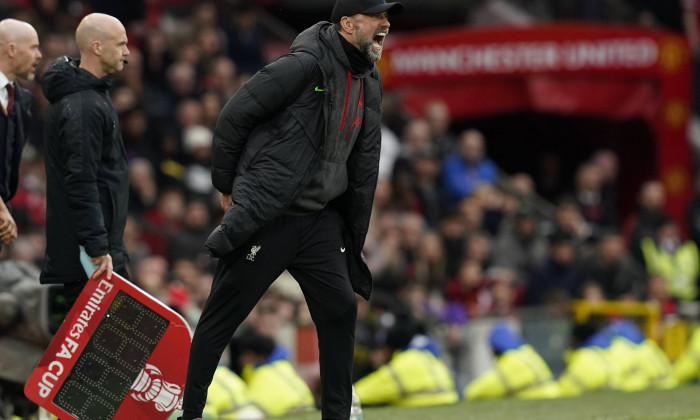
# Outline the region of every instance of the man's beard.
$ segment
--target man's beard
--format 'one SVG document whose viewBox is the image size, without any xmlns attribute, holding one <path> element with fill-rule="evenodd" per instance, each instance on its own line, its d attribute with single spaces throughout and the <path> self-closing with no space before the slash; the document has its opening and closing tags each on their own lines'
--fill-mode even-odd
<svg viewBox="0 0 700 420">
<path fill-rule="evenodd" d="M 372 47 L 373 45 L 373 38 L 365 39 L 360 38 L 361 34 L 357 31 L 354 35 L 355 42 L 359 47 L 360 51 L 365 55 L 365 57 L 369 62 L 374 63 L 380 59 L 382 55 L 382 50 L 375 52 Z"/>
</svg>

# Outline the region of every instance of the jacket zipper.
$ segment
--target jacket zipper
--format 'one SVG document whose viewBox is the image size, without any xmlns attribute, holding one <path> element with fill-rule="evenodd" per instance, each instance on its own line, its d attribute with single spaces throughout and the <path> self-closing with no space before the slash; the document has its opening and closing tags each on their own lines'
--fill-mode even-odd
<svg viewBox="0 0 700 420">
<path fill-rule="evenodd" d="M 348 80 L 346 98 L 344 112 L 343 118 L 341 123 L 340 130 L 343 130 L 346 120 L 347 114 L 350 95 L 351 89 L 351 73 L 348 69 Z"/>
</svg>

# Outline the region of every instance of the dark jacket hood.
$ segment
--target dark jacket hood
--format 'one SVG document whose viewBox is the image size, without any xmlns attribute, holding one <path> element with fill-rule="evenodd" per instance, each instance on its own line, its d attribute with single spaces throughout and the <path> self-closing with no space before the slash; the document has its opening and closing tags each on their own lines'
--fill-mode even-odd
<svg viewBox="0 0 700 420">
<path fill-rule="evenodd" d="M 107 92 L 111 86 L 111 77 L 107 77 L 100 79 L 89 72 L 79 67 L 80 60 L 64 56 L 55 60 L 49 67 L 43 76 L 42 89 L 45 96 L 52 104 L 73 93 L 86 90 L 97 90 Z"/>
<path fill-rule="evenodd" d="M 290 50 L 291 53 L 300 52 L 308 52 L 321 59 L 324 51 L 317 46 L 321 43 L 324 44 L 340 62 L 344 68 L 350 69 L 351 65 L 339 38 L 340 36 L 330 22 L 321 21 L 308 28 L 299 34 L 292 44 Z M 376 66 L 370 65 L 365 72 L 356 75 L 362 77 L 367 76 Z"/>
</svg>

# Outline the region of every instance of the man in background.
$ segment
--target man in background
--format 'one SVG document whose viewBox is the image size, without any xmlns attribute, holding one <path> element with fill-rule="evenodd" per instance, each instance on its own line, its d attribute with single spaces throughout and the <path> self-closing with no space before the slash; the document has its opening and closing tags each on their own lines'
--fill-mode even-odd
<svg viewBox="0 0 700 420">
<path fill-rule="evenodd" d="M 0 22 L 0 105 L 2 109 L 0 116 L 0 137 L 3 141 L 0 147 L 0 200 L 0 240 L 7 245 L 11 244 L 18 236 L 17 226 L 11 213 L 8 203 L 17 192 L 19 167 L 22 151 L 28 135 L 33 98 L 30 92 L 16 83 L 16 79 L 34 80 L 35 70 L 42 56 L 39 47 L 39 40 L 36 30 L 28 23 L 13 19 L 5 19 Z"/>
</svg>

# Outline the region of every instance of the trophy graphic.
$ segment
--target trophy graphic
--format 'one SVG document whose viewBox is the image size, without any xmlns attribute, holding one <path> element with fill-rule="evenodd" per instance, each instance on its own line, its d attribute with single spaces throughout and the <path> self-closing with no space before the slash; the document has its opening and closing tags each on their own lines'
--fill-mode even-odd
<svg viewBox="0 0 700 420">
<path fill-rule="evenodd" d="M 162 377 L 161 371 L 155 366 L 150 364 L 146 364 L 135 381 L 131 388 L 130 393 L 133 399 L 143 402 L 153 402 L 159 412 L 169 412 L 176 408 L 180 400 L 182 390 L 179 386 L 165 381 Z"/>
</svg>

